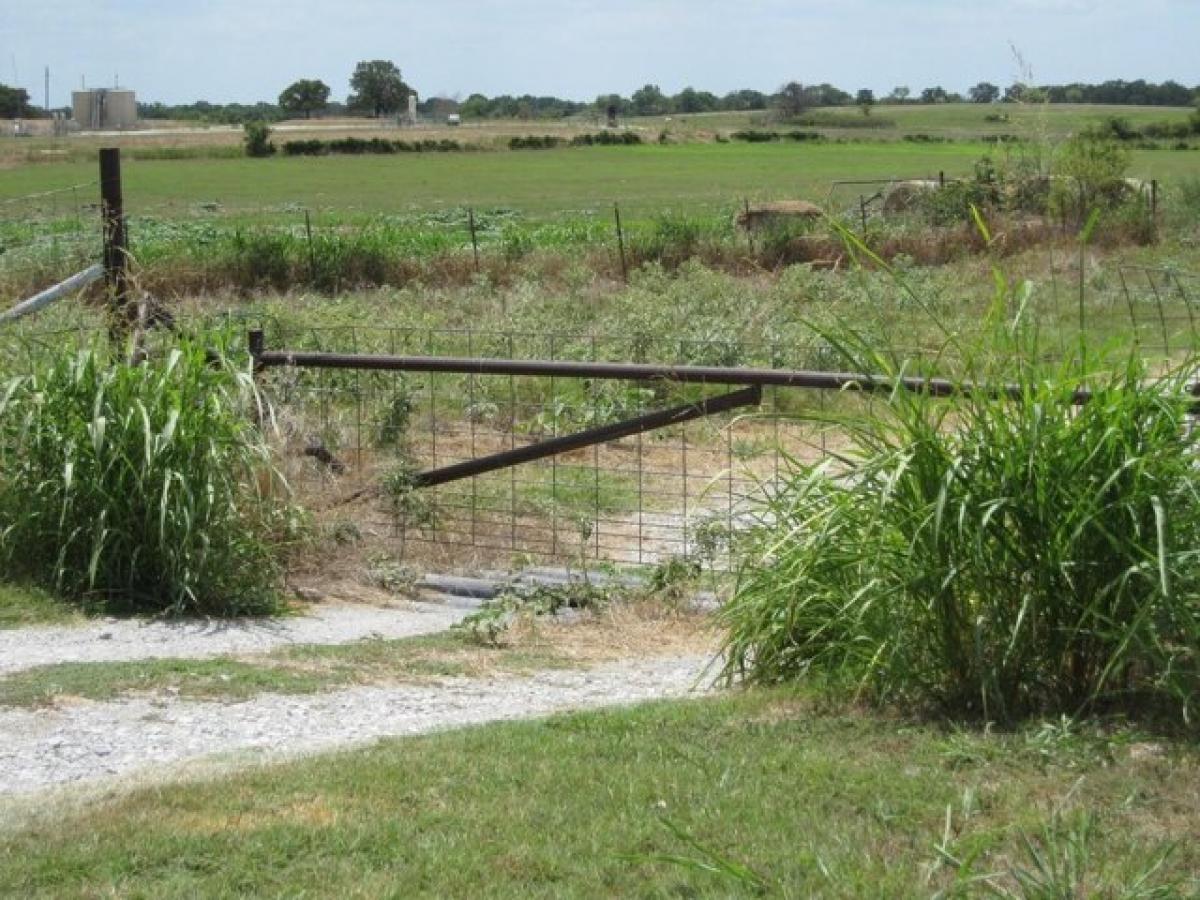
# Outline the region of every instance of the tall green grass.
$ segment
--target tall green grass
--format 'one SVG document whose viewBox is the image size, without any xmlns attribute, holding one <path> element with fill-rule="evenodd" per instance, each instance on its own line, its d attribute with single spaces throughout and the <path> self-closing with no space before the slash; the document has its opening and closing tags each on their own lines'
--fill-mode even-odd
<svg viewBox="0 0 1200 900">
<path fill-rule="evenodd" d="M 1035 712 L 1068 712 L 1149 702 L 1190 718 L 1200 697 L 1200 483 L 1186 390 L 1195 362 L 1154 373 L 1135 357 L 1090 358 L 1050 367 L 1040 363 L 1036 337 L 1011 322 L 1012 329 L 966 352 L 965 377 L 1014 380 L 1017 396 L 1000 398 L 970 391 L 943 401 L 898 391 L 863 417 L 840 421 L 852 444 L 837 460 L 813 466 L 796 463 L 761 507 L 741 565 L 734 598 L 721 615 L 728 626 L 726 675 L 770 683 L 812 676 L 876 701 L 896 701 L 994 720 L 1010 720 Z M 841 347 L 853 367 L 895 375 L 904 368 L 853 341 Z M 1093 393 L 1090 401 L 1076 409 L 1071 396 L 1082 381 Z"/>
<path fill-rule="evenodd" d="M 120 611 L 231 615 L 267 613 L 278 609 L 280 572 L 276 538 L 287 525 L 280 481 L 271 470 L 269 449 L 253 421 L 264 414 L 250 376 L 226 363 L 210 365 L 203 347 L 184 345 L 139 367 L 122 366 L 103 348 L 51 352 L 29 373 L 10 378 L 0 389 L 0 566 L 6 575 L 38 583 L 86 607 Z"/>
</svg>

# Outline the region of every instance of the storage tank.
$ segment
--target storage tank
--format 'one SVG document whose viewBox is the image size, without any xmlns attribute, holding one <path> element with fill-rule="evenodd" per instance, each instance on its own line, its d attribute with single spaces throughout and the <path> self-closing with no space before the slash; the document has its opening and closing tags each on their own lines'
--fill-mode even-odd
<svg viewBox="0 0 1200 900">
<path fill-rule="evenodd" d="M 72 95 L 73 117 L 81 128 L 87 130 L 106 130 L 133 127 L 137 121 L 136 95 L 133 90 L 115 88 L 75 91 Z"/>
</svg>

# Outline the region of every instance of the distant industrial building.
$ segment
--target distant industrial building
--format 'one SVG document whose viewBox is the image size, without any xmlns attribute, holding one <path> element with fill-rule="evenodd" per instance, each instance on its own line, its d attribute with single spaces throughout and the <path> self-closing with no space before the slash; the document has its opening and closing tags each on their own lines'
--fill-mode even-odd
<svg viewBox="0 0 1200 900">
<path fill-rule="evenodd" d="M 112 130 L 133 127 L 137 122 L 137 108 L 135 92 L 127 89 L 111 88 L 74 91 L 72 95 L 73 116 L 80 128 L 87 130 Z"/>
</svg>

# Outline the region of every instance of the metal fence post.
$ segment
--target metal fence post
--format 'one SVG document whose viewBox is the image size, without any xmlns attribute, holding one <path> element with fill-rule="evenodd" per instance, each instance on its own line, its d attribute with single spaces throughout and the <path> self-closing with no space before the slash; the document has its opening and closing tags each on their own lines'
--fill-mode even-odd
<svg viewBox="0 0 1200 900">
<path fill-rule="evenodd" d="M 478 275 L 480 268 L 479 251 L 477 235 L 476 222 L 473 208 L 468 208 L 468 221 L 473 251 L 475 271 Z"/>
<path fill-rule="evenodd" d="M 619 204 L 614 203 L 614 212 L 623 280 L 628 282 L 628 270 L 624 238 L 619 207 Z"/>
<path fill-rule="evenodd" d="M 310 210 L 305 209 L 305 229 L 309 260 L 309 280 L 314 286 L 316 282 L 316 264 L 315 251 L 311 221 Z"/>
</svg>

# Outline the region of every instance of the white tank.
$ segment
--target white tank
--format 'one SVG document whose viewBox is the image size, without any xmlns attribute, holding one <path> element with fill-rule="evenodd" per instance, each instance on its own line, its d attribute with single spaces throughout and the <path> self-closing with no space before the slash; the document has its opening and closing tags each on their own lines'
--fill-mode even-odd
<svg viewBox="0 0 1200 900">
<path fill-rule="evenodd" d="M 137 122 L 136 96 L 134 91 L 123 89 L 96 89 L 72 92 L 73 117 L 81 128 L 87 130 L 113 130 L 133 127 Z"/>
</svg>

